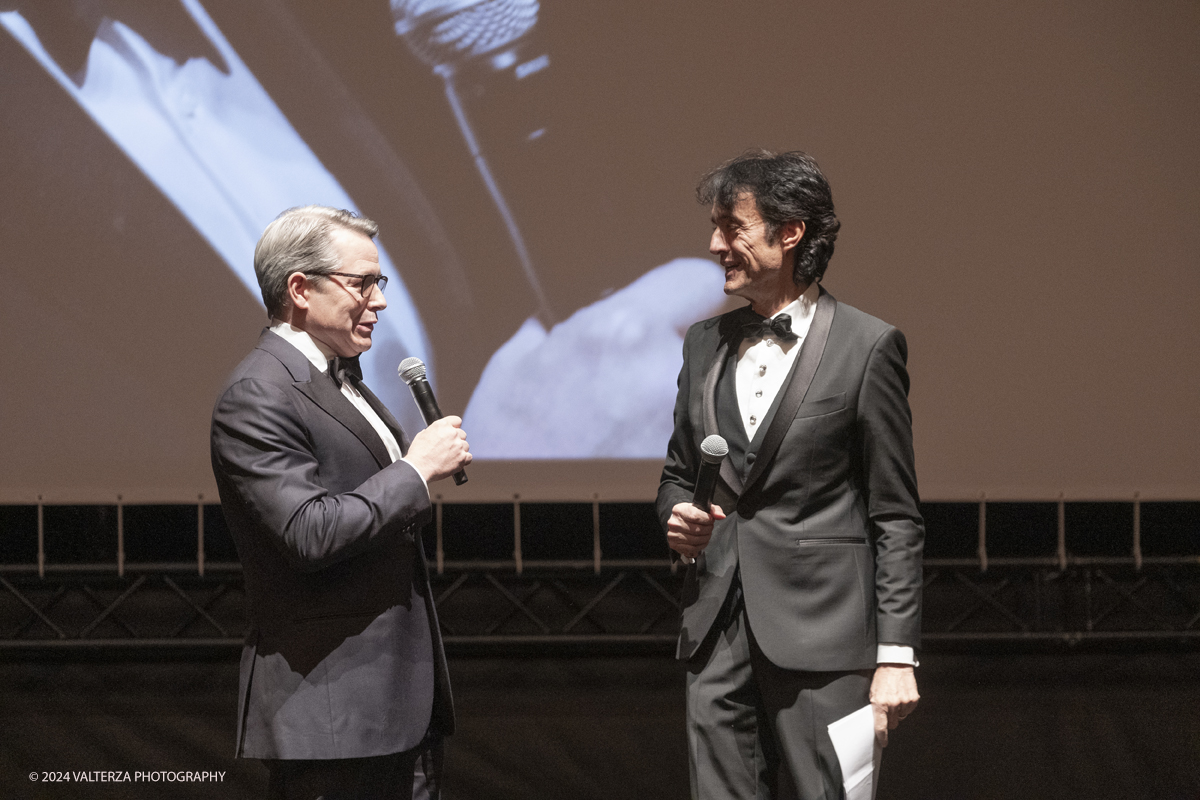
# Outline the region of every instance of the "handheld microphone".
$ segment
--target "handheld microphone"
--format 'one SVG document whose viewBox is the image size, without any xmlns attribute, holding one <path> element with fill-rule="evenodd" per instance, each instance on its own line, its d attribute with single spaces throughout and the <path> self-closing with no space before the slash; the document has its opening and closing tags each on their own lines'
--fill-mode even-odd
<svg viewBox="0 0 1200 800">
<path fill-rule="evenodd" d="M 692 501 L 692 505 L 706 512 L 710 511 L 712 501 L 721 464 L 728 453 L 728 445 L 724 437 L 714 434 L 705 438 L 701 444 L 701 463 L 698 473 Z M 687 556 L 681 556 L 684 563 L 689 565 L 695 563 L 695 559 Z"/>
<path fill-rule="evenodd" d="M 426 378 L 426 367 L 421 359 L 414 357 L 405 358 L 399 365 L 398 373 L 411 390 L 415 401 L 427 426 L 440 419 L 444 416 L 437 403 L 431 386 Z M 465 470 L 460 469 L 452 475 L 456 485 L 463 485 L 468 479 Z"/>
<path fill-rule="evenodd" d="M 701 444 L 701 465 L 698 471 L 692 502 L 694 506 L 704 511 L 709 511 L 715 491 L 717 479 L 721 465 L 728 453 L 729 449 L 726 440 L 719 435 L 714 434 L 705 438 Z"/>
</svg>

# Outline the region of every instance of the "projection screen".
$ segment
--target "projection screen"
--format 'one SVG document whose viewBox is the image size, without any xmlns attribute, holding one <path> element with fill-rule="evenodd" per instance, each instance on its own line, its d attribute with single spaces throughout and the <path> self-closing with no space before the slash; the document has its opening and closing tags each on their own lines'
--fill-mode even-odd
<svg viewBox="0 0 1200 800">
<path fill-rule="evenodd" d="M 1193 3 L 1073 2 L 959 3 L 478 0 L 0 0 L 0 115 L 3 379 L 0 503 L 215 502 L 207 432 L 216 391 L 268 322 L 252 273 L 252 247 L 266 224 L 284 208 L 314 202 L 350 208 L 376 220 L 389 304 L 365 362 L 366 380 L 411 431 L 422 423 L 395 366 L 410 354 L 426 360 L 443 410 L 462 415 L 476 459 L 467 486 L 434 485 L 443 501 L 650 500 L 656 493 L 687 325 L 743 304 L 722 294 L 722 275 L 707 252 L 709 212 L 694 202 L 694 184 L 708 168 L 752 146 L 811 152 L 829 176 L 843 230 L 823 285 L 839 299 L 897 325 L 908 337 L 918 469 L 923 499 L 1200 499 L 1200 269 L 1200 48 L 1200 8 Z"/>
</svg>

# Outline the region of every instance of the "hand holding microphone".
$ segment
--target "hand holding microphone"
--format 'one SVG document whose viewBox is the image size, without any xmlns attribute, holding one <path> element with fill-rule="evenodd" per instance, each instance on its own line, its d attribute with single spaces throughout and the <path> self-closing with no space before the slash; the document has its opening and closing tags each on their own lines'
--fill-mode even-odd
<svg viewBox="0 0 1200 800">
<path fill-rule="evenodd" d="M 701 445 L 701 463 L 698 473 L 691 503 L 680 503 L 674 506 L 667 528 L 668 546 L 682 555 L 685 562 L 690 564 L 706 547 L 711 537 L 714 521 L 726 518 L 723 509 L 711 504 L 721 463 L 728 454 L 728 445 L 722 437 L 714 434 L 704 439 Z"/>
<path fill-rule="evenodd" d="M 461 418 L 454 416 L 444 417 L 435 399 L 432 388 L 426 378 L 426 367 L 419 358 L 411 357 L 401 362 L 398 369 L 399 376 L 409 385 L 416 402 L 428 427 L 414 437 L 406 457 L 422 474 L 429 481 L 436 481 L 452 473 L 456 485 L 463 485 L 468 479 L 462 467 L 472 460 L 465 434 L 461 429 Z"/>
</svg>

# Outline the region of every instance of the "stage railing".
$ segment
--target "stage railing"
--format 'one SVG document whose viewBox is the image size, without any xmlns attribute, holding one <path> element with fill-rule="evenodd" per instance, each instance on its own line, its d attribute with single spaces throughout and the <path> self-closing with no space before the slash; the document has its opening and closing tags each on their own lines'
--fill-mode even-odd
<svg viewBox="0 0 1200 800">
<path fill-rule="evenodd" d="M 1069 537 L 1068 504 L 1059 500 L 1052 548 L 1045 524 L 1035 532 L 1041 554 L 1021 554 L 1020 542 L 989 540 L 989 502 L 979 502 L 972 531 L 965 528 L 966 507 L 955 508 L 957 523 L 941 523 L 940 542 L 925 560 L 924 640 L 927 648 L 1027 643 L 1077 644 L 1200 642 L 1200 552 L 1161 554 L 1144 549 L 1140 502 L 1113 511 L 1131 524 L 1122 541 L 1109 546 L 1127 554 L 1078 554 L 1079 533 Z M 590 533 L 590 557 L 528 557 L 531 551 L 548 552 L 534 541 L 560 537 L 557 531 L 522 532 L 522 504 L 512 503 L 512 558 L 462 558 L 445 526 L 445 507 L 437 503 L 433 522 L 425 532 L 434 593 L 445 638 L 450 649 L 487 651 L 492 648 L 671 649 L 677 630 L 681 572 L 665 557 L 607 557 L 604 552 L 619 518 L 602 530 L 602 503 L 591 503 L 591 531 L 571 530 L 573 552 L 580 556 Z M 142 561 L 126 551 L 124 510 L 117 506 L 114 559 L 60 564 L 48 557 L 44 508 L 37 507 L 36 559 L 0 563 L 0 651 L 21 652 L 103 648 L 236 649 L 246 630 L 241 565 L 230 559 L 214 560 L 205 539 L 205 507 L 198 506 L 194 560 Z M 653 512 L 643 515 L 637 537 L 655 537 L 654 546 L 661 549 L 661 533 L 646 528 Z M 947 549 L 969 550 L 971 555 L 947 556 Z M 575 521 L 582 522 L 584 509 L 575 508 Z"/>
</svg>

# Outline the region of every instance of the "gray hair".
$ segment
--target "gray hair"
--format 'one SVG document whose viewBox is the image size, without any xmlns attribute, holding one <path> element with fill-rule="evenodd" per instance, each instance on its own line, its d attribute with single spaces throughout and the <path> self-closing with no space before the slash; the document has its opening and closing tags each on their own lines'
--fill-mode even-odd
<svg viewBox="0 0 1200 800">
<path fill-rule="evenodd" d="M 287 209 L 267 226 L 255 249 L 254 268 L 268 315 L 280 319 L 289 306 L 287 283 L 289 275 L 298 272 L 311 276 L 316 284 L 326 280 L 323 276 L 341 268 L 340 256 L 333 244 L 331 235 L 335 229 L 345 229 L 374 238 L 378 233 L 378 224 L 351 211 L 316 205 Z"/>
</svg>

